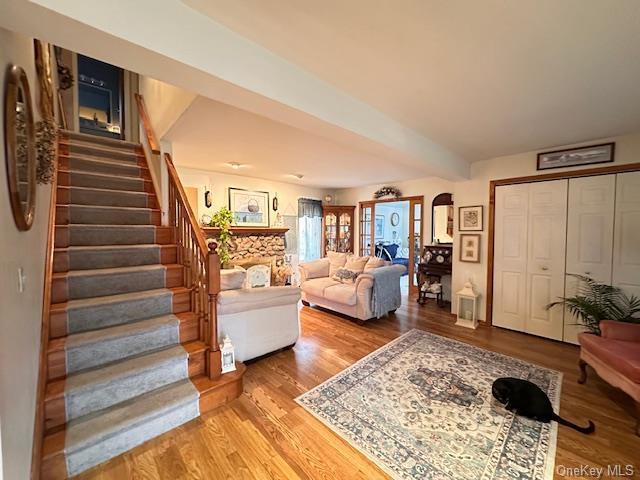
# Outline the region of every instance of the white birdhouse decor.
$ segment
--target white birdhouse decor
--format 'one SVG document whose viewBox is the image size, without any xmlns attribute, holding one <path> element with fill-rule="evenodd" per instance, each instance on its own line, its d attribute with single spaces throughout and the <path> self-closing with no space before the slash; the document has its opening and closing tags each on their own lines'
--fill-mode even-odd
<svg viewBox="0 0 640 480">
<path fill-rule="evenodd" d="M 476 329 L 478 324 L 477 317 L 479 294 L 475 292 L 474 288 L 471 282 L 467 281 L 464 286 L 463 289 L 457 292 L 457 318 L 456 325 L 468 328 Z"/>
<path fill-rule="evenodd" d="M 225 336 L 223 342 L 220 346 L 222 362 L 222 374 L 237 370 L 236 369 L 235 362 L 235 357 L 234 348 L 229 337 L 230 336 Z"/>
</svg>

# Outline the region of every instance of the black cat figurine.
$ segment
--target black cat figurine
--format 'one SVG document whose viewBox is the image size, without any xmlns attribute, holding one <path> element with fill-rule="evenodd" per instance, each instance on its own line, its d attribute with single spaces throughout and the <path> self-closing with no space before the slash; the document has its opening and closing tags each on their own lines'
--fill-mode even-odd
<svg viewBox="0 0 640 480">
<path fill-rule="evenodd" d="M 492 389 L 492 394 L 500 403 L 504 404 L 506 409 L 516 414 L 542 422 L 548 423 L 552 420 L 586 434 L 589 434 L 595 431 L 595 426 L 593 422 L 589 421 L 589 427 L 581 427 L 566 420 L 557 415 L 554 411 L 551 403 L 546 393 L 535 384 L 529 381 L 515 378 L 499 378 L 493 382 Z"/>
</svg>

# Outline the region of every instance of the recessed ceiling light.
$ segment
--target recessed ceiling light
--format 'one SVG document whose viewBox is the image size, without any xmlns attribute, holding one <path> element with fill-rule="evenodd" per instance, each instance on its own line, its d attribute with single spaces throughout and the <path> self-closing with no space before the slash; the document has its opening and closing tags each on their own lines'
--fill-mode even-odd
<svg viewBox="0 0 640 480">
<path fill-rule="evenodd" d="M 228 164 L 232 169 L 239 169 L 241 166 L 241 164 L 236 162 L 232 162 Z"/>
<path fill-rule="evenodd" d="M 305 176 L 302 174 L 296 173 L 298 174 L 292 174 L 290 175 L 298 179 L 301 179 Z"/>
</svg>

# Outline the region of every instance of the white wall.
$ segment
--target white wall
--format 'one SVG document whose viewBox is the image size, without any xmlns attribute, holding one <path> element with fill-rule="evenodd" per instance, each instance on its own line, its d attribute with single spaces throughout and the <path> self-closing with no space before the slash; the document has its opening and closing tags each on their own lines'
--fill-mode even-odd
<svg viewBox="0 0 640 480">
<path fill-rule="evenodd" d="M 473 163 L 471 169 L 471 179 L 467 181 L 452 182 L 434 177 L 429 177 L 391 184 L 400 189 L 403 196 L 424 195 L 425 199 L 424 204 L 423 243 L 428 245 L 431 241 L 431 202 L 438 193 L 452 192 L 454 196 L 454 257 L 452 281 L 452 293 L 460 290 L 465 282 L 470 278 L 482 296 L 480 300 L 479 319 L 485 319 L 486 282 L 487 272 L 489 184 L 491 180 L 549 173 L 563 171 L 575 171 L 580 169 L 606 166 L 610 164 L 577 167 L 538 172 L 536 168 L 537 151 L 495 158 Z M 467 263 L 458 261 L 458 207 L 474 205 L 484 205 L 484 229 L 481 233 L 481 263 Z M 565 146 L 568 147 L 616 141 L 615 164 L 640 162 L 640 132 L 616 137 L 592 140 L 578 144 Z M 372 200 L 374 192 L 382 185 L 340 190 L 336 193 L 338 203 L 357 205 L 359 201 Z M 455 308 L 455 302 L 452 302 L 452 312 Z M 359 225 L 356 221 L 356 235 Z M 356 245 L 360 237 L 356 236 Z M 357 209 L 356 217 L 360 216 Z M 561 145 L 558 149 L 566 147 Z"/>
<path fill-rule="evenodd" d="M 270 181 L 261 179 L 187 168 L 176 166 L 182 184 L 186 187 L 198 187 L 198 211 L 195 212 L 198 219 L 204 214 L 212 215 L 223 206 L 228 206 L 228 188 L 231 187 L 269 192 L 270 204 L 276 192 L 279 204 L 278 214 L 286 215 L 297 215 L 297 202 L 299 197 L 311 198 L 321 200 L 329 191 L 321 189 L 296 185 L 287 183 Z M 204 203 L 204 194 L 206 188 L 212 192 L 212 207 L 207 209 Z M 270 211 L 270 222 L 273 226 L 276 221 L 276 212 Z M 177 159 L 179 154 L 174 148 L 174 163 Z"/>
<path fill-rule="evenodd" d="M 182 89 L 147 76 L 139 75 L 139 92 L 144 98 L 147 111 L 157 138 L 161 140 L 171 127 L 185 111 L 197 96 L 196 94 Z"/>
<path fill-rule="evenodd" d="M 436 177 L 426 177 L 390 184 L 399 188 L 403 196 L 411 196 L 424 195 L 424 202 L 422 232 L 424 244 L 431 244 L 431 204 L 436 195 L 443 193 L 453 193 L 454 187 L 454 182 Z M 374 192 L 384 185 L 381 184 L 367 186 L 349 189 L 341 189 L 336 192 L 336 204 L 347 205 L 357 205 L 361 201 L 372 200 Z M 355 231 L 355 243 L 357 249 L 359 242 L 359 222 L 356 222 Z M 359 211 L 356 207 L 356 217 L 359 218 Z"/>
<path fill-rule="evenodd" d="M 384 236 L 380 239 L 376 237 L 376 240 L 381 240 L 390 242 L 394 242 L 393 231 L 397 231 L 396 241 L 401 240 L 401 248 L 408 248 L 409 244 L 408 238 L 409 232 L 409 201 L 403 202 L 393 202 L 382 204 L 376 206 L 376 216 L 380 215 L 384 216 Z M 396 227 L 391 224 L 391 217 L 393 213 L 397 213 L 399 217 L 399 223 Z"/>
<path fill-rule="evenodd" d="M 43 280 L 50 186 L 37 186 L 36 209 L 33 226 L 28 232 L 19 232 L 15 226 L 9 203 L 4 154 L 4 148 L 0 148 L 0 251 L 0 344 L 0 421 L 2 425 L 2 466 L 5 479 L 28 479 L 30 474 L 39 356 L 42 307 Z M 4 92 L 5 71 L 8 64 L 13 63 L 25 69 L 29 78 L 34 109 L 37 113 L 36 93 L 37 89 L 32 40 L 0 28 L 0 86 L 0 92 Z M 26 286 L 22 294 L 18 292 L 18 268 L 22 268 L 26 277 Z M 4 130 L 0 128 L 0 145 L 4 145 Z M 2 111 L 4 111 L 4 96 L 2 96 Z"/>
<path fill-rule="evenodd" d="M 549 173 L 563 171 L 576 171 L 584 168 L 605 167 L 613 163 L 588 166 L 549 170 L 540 172 L 536 170 L 537 151 L 495 158 L 484 161 L 473 163 L 471 171 L 471 180 L 455 183 L 454 198 L 454 247 L 457 247 L 458 229 L 458 206 L 484 205 L 484 228 L 481 239 L 481 262 L 476 264 L 460 262 L 457 250 L 454 255 L 453 278 L 453 292 L 460 289 L 470 277 L 482 295 L 480 301 L 480 318 L 485 319 L 485 303 L 487 287 L 486 279 L 487 275 L 488 230 L 489 183 L 492 180 Z M 640 133 L 636 133 L 617 137 L 591 140 L 578 145 L 602 143 L 616 141 L 615 158 L 615 164 L 640 162 Z M 565 148 L 561 146 L 548 149 L 552 150 Z M 575 145 L 568 145 L 567 148 Z"/>
</svg>

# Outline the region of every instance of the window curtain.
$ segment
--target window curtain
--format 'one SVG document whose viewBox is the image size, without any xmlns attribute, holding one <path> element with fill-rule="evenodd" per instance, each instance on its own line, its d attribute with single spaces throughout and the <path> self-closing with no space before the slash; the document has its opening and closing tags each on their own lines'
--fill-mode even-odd
<svg viewBox="0 0 640 480">
<path fill-rule="evenodd" d="M 323 214 L 321 201 L 312 199 L 300 198 L 298 202 L 299 243 L 299 256 L 300 262 L 308 262 L 320 258 L 321 254 L 322 218 Z"/>
</svg>

